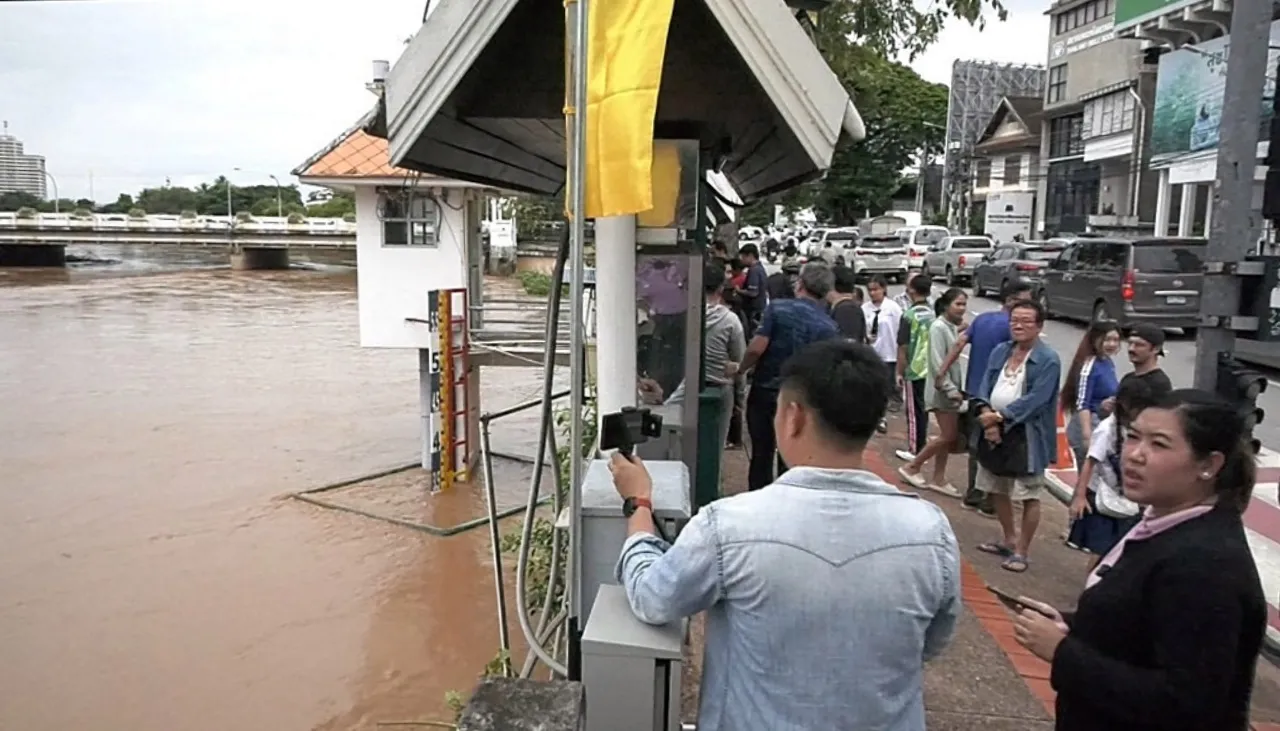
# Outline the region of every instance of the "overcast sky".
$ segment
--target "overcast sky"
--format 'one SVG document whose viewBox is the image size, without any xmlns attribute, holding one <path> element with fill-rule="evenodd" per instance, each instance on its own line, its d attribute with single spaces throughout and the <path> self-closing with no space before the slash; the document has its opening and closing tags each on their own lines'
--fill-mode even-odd
<svg viewBox="0 0 1280 731">
<path fill-rule="evenodd" d="M 0 2 L 0 116 L 31 154 L 43 154 L 64 198 L 94 197 L 101 202 L 170 180 L 175 185 L 193 185 L 226 173 L 237 184 L 267 183 L 270 173 L 289 183 L 289 171 L 353 123 L 375 100 L 364 88 L 373 58 L 394 60 L 420 22 L 425 0 L 128 0 L 97 0 L 74 2 Z M 1044 63 L 1048 27 L 1041 3 L 1013 0 L 1010 19 L 981 33 L 957 23 L 945 32 L 941 41 L 912 65 L 929 80 L 947 82 L 954 59 L 971 59 Z"/>
</svg>

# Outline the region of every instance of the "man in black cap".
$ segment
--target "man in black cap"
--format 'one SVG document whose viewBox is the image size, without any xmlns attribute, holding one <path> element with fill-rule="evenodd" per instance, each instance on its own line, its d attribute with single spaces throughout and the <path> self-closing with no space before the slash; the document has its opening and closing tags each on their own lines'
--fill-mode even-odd
<svg viewBox="0 0 1280 731">
<path fill-rule="evenodd" d="M 1159 356 L 1164 355 L 1163 346 L 1165 342 L 1165 334 L 1162 328 L 1150 323 L 1141 322 L 1133 324 L 1129 329 L 1128 346 L 1128 356 L 1133 368 L 1133 372 L 1124 376 L 1123 380 L 1140 379 L 1148 384 L 1154 397 L 1173 391 L 1171 380 L 1158 364 Z"/>
</svg>

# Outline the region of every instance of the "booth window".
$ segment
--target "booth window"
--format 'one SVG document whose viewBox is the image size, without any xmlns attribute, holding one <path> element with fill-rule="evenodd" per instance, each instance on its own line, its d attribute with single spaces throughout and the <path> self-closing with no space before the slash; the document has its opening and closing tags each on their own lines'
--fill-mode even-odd
<svg viewBox="0 0 1280 731">
<path fill-rule="evenodd" d="M 379 192 L 380 217 L 383 227 L 383 246 L 419 246 L 434 247 L 438 245 L 437 232 L 439 213 L 439 206 L 436 200 L 425 194 L 399 190 Z"/>
</svg>

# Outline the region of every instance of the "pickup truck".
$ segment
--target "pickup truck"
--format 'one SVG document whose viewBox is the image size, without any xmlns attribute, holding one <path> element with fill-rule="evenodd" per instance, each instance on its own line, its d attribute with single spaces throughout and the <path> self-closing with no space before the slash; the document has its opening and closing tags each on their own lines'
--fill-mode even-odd
<svg viewBox="0 0 1280 731">
<path fill-rule="evenodd" d="M 995 248 L 992 240 L 984 236 L 948 236 L 930 248 L 922 264 L 922 274 L 931 278 L 944 277 L 948 285 L 953 286 L 972 280 L 975 267 Z"/>
</svg>

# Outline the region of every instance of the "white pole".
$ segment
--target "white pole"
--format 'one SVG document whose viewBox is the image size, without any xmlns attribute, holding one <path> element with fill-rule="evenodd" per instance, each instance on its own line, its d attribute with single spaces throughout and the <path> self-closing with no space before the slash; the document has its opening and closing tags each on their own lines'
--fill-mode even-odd
<svg viewBox="0 0 1280 731">
<path fill-rule="evenodd" d="M 636 406 L 637 336 L 636 297 L 636 216 L 628 215 L 597 219 L 595 223 L 596 254 L 597 382 L 598 416 L 616 412 L 623 408 Z"/>
<path fill-rule="evenodd" d="M 571 265 L 570 310 L 570 407 L 571 411 L 569 448 L 570 452 L 569 496 L 570 518 L 569 554 L 571 562 L 569 588 L 569 615 L 571 632 L 580 633 L 582 629 L 578 624 L 583 612 L 581 590 L 581 563 L 579 559 L 581 536 L 581 493 L 583 472 L 581 416 L 584 402 L 583 384 L 585 373 L 583 317 L 585 226 L 585 173 L 586 121 L 588 65 L 587 54 L 589 0 L 578 0 L 572 5 L 576 10 L 572 36 L 572 105 L 574 111 L 569 148 L 568 192 L 571 212 L 569 261 Z M 571 670 L 579 638 L 570 636 Z"/>
</svg>

